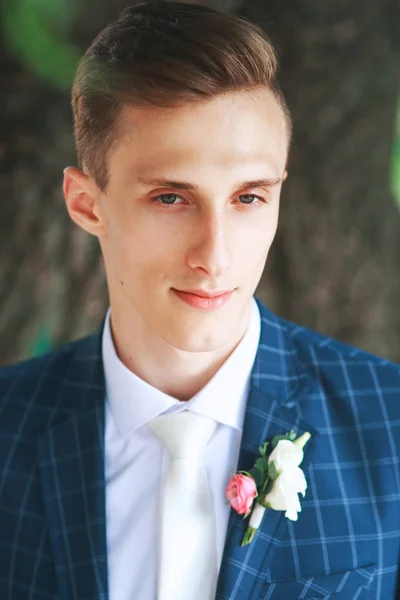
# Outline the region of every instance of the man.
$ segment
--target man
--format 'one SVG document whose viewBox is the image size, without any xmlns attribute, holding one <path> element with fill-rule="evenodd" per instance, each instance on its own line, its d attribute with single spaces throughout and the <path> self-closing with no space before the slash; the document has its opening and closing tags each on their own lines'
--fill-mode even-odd
<svg viewBox="0 0 400 600">
<path fill-rule="evenodd" d="M 111 306 L 98 332 L 45 356 L 3 369 L 0 376 L 1 468 L 0 599 L 5 600 L 73 599 L 148 600 L 167 598 L 172 575 L 178 583 L 173 598 L 234 600 L 328 598 L 389 600 L 395 598 L 400 544 L 400 367 L 276 317 L 254 296 L 277 228 L 280 191 L 285 177 L 291 133 L 290 115 L 276 81 L 277 62 L 273 48 L 260 29 L 246 21 L 192 4 L 155 1 L 129 8 L 97 37 L 79 65 L 73 88 L 73 107 L 79 168 L 68 167 L 63 174 L 67 211 L 74 222 L 99 240 L 105 264 Z M 297 522 L 287 519 L 281 510 L 267 511 L 251 544 L 241 545 L 248 521 L 231 508 L 225 492 L 233 473 L 252 469 L 263 443 L 290 431 L 312 433 L 301 464 L 308 487 Z M 154 429 L 156 418 L 178 414 L 201 419 L 215 427 L 204 451 L 215 535 L 207 533 L 201 548 L 196 535 L 186 534 L 178 513 L 173 536 L 165 539 L 166 484 L 172 459 L 161 438 L 169 428 Z M 200 493 L 190 476 L 181 480 L 181 490 Z M 188 523 L 204 522 L 201 506 Z"/>
</svg>

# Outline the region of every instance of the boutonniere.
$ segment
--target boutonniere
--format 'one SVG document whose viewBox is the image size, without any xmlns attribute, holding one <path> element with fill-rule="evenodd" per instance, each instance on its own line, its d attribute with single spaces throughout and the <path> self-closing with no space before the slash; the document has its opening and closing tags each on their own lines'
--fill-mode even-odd
<svg viewBox="0 0 400 600">
<path fill-rule="evenodd" d="M 259 448 L 260 456 L 250 471 L 240 471 L 232 477 L 226 489 L 226 495 L 233 509 L 246 518 L 251 514 L 249 524 L 244 535 L 241 546 L 248 544 L 252 541 L 267 508 L 284 511 L 287 518 L 296 522 L 301 508 L 298 494 L 306 495 L 307 483 L 303 471 L 299 467 L 303 459 L 303 448 L 312 435 L 307 432 L 297 438 L 294 430 L 289 433 L 275 436 L 271 442 L 266 442 Z M 252 511 L 253 502 L 257 498 Z"/>
</svg>

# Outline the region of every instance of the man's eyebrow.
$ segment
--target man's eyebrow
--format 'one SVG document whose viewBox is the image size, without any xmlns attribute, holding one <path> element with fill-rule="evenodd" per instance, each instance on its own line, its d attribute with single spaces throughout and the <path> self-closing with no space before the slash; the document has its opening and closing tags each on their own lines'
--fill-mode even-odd
<svg viewBox="0 0 400 600">
<path fill-rule="evenodd" d="M 152 187 L 162 187 L 194 191 L 198 191 L 199 187 L 189 182 L 181 181 L 175 181 L 162 178 L 152 178 L 148 179 L 143 177 L 137 177 L 135 180 L 145 186 Z M 240 183 L 235 188 L 235 192 L 245 189 L 250 188 L 273 187 L 283 180 L 281 178 L 261 178 L 263 179 L 252 180 Z"/>
</svg>

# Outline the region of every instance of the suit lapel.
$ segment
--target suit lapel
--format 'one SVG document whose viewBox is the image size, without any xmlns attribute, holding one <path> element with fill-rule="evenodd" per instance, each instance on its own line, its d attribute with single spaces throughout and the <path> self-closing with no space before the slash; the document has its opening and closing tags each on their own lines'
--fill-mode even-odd
<svg viewBox="0 0 400 600">
<path fill-rule="evenodd" d="M 237 470 L 250 470 L 259 454 L 258 447 L 278 434 L 287 432 L 293 429 L 300 435 L 308 430 L 313 435 L 305 448 L 303 461 L 301 466 L 307 478 L 307 466 L 315 446 L 317 435 L 313 428 L 302 420 L 298 407 L 298 400 L 309 391 L 312 381 L 306 367 L 299 362 L 297 350 L 287 337 L 284 328 L 276 317 L 257 301 L 262 319 L 260 342 L 252 374 L 252 383 L 246 410 Z M 275 548 L 279 543 L 287 522 L 284 512 L 270 510 L 265 513 L 262 523 L 252 542 L 245 547 L 240 546 L 248 521 L 231 509 L 228 525 L 226 539 L 219 575 L 216 600 L 257 600 L 263 580 L 263 575 L 271 562 Z"/>
<path fill-rule="evenodd" d="M 59 395 L 54 399 L 59 417 L 47 432 L 38 439 L 38 457 L 41 480 L 60 593 L 60 600 L 75 598 L 91 598 L 108 600 L 106 531 L 105 522 L 104 430 L 105 425 L 104 406 L 105 389 L 100 347 L 101 341 L 101 331 L 77 344 L 78 349 L 61 375 L 62 381 Z"/>
</svg>

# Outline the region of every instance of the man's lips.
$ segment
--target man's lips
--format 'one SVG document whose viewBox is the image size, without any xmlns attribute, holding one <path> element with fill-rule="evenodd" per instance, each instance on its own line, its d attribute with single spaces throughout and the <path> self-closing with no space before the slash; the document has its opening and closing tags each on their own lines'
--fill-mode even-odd
<svg viewBox="0 0 400 600">
<path fill-rule="evenodd" d="M 177 290 L 175 291 L 192 294 L 200 297 L 207 298 L 212 298 L 220 296 L 231 292 L 232 290 L 227 289 L 223 290 L 224 289 L 208 291 L 199 289 L 186 289 L 184 290 Z"/>
<path fill-rule="evenodd" d="M 209 310 L 213 310 L 221 307 L 228 302 L 234 290 L 220 293 L 222 291 L 213 292 L 217 295 L 209 296 L 203 296 L 199 295 L 200 290 L 196 290 L 196 294 L 190 291 L 182 291 L 172 288 L 175 294 L 188 305 L 198 309 Z M 204 294 L 204 291 L 200 292 Z"/>
</svg>

